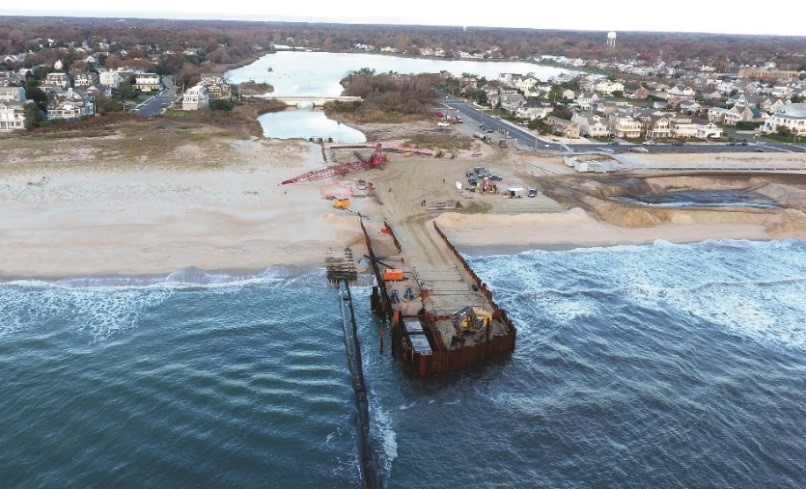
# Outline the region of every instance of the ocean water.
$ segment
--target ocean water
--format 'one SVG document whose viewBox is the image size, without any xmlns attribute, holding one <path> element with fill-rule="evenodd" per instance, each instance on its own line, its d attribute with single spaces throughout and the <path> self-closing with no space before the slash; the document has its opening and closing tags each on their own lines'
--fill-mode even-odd
<svg viewBox="0 0 806 489">
<path fill-rule="evenodd" d="M 557 252 L 532 251 L 513 255 L 468 257 L 474 268 L 491 286 L 520 329 L 517 348 L 509 358 L 434 379 L 407 378 L 379 347 L 379 322 L 370 312 L 368 286 L 353 287 L 370 407 L 370 437 L 386 487 L 803 487 L 806 480 L 806 241 L 753 242 L 725 240 L 686 245 L 655 244 Z M 360 487 L 355 414 L 335 290 L 325 286 L 321 270 L 302 276 L 271 270 L 253 277 L 214 277 L 197 271 L 176 274 L 168 280 L 98 279 L 53 283 L 11 282 L 0 285 L 0 475 L 2 487 Z"/>
</svg>

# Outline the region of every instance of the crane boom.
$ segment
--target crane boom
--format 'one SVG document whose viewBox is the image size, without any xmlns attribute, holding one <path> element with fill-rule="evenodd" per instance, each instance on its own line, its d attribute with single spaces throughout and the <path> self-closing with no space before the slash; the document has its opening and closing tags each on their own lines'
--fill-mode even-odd
<svg viewBox="0 0 806 489">
<path fill-rule="evenodd" d="M 358 161 L 333 166 L 318 170 L 314 170 L 290 179 L 280 182 L 284 185 L 295 183 L 315 181 L 336 176 L 342 176 L 348 173 L 365 169 L 377 167 L 388 161 L 387 156 L 383 154 L 382 145 L 378 143 L 372 156 L 368 159 L 364 158 L 360 153 L 355 152 Z"/>
</svg>

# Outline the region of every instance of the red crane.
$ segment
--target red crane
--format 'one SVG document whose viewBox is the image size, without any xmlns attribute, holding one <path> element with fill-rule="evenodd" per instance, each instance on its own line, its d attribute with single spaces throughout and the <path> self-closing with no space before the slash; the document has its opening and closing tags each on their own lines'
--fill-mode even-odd
<svg viewBox="0 0 806 489">
<path fill-rule="evenodd" d="M 342 176 L 350 172 L 379 167 L 388 161 L 388 157 L 383 153 L 381 144 L 377 144 L 373 153 L 369 159 L 362 156 L 358 151 L 354 152 L 359 161 L 329 167 L 319 170 L 315 170 L 281 182 L 284 185 L 294 183 L 314 181 L 336 176 Z"/>
</svg>

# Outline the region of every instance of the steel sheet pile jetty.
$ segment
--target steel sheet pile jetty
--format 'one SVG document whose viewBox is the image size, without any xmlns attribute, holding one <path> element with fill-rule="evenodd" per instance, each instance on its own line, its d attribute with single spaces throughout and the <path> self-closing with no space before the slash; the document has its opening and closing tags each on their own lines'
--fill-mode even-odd
<svg viewBox="0 0 806 489">
<path fill-rule="evenodd" d="M 406 371 L 417 376 L 427 376 L 454 371 L 498 357 L 514 350 L 517 329 L 505 312 L 494 302 L 492 293 L 473 271 L 437 226 L 431 222 L 411 227 L 401 226 L 402 231 L 395 232 L 388 222 L 361 222 L 374 271 L 376 282 L 372 294 L 372 308 L 380 314 L 389 317 L 392 323 L 392 355 L 401 361 Z"/>
</svg>

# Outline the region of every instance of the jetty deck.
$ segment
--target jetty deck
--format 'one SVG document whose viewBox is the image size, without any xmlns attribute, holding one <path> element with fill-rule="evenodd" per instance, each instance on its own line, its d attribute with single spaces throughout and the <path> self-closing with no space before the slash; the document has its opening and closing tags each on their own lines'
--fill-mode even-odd
<svg viewBox="0 0 806 489">
<path fill-rule="evenodd" d="M 381 314 L 388 315 L 392 321 L 392 351 L 394 356 L 402 361 L 406 370 L 416 375 L 425 376 L 457 370 L 512 351 L 515 345 L 516 329 L 503 310 L 493 301 L 492 294 L 434 223 L 425 216 L 404 219 L 393 225 L 386 221 L 361 221 L 377 282 L 373 290 L 373 305 Z M 463 327 L 457 319 L 463 315 L 456 313 L 470 307 L 480 316 L 489 318 L 482 327 Z M 386 270 L 402 270 L 402 279 L 384 280 Z"/>
</svg>

